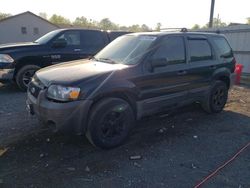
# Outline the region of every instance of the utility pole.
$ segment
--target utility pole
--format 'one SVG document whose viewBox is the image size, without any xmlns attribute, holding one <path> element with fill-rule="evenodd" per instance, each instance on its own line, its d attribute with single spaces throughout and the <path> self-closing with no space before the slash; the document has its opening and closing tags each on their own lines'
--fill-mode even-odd
<svg viewBox="0 0 250 188">
<path fill-rule="evenodd" d="M 211 4 L 210 13 L 209 28 L 212 28 L 213 26 L 213 20 L 214 10 L 215 0 L 211 0 Z"/>
</svg>

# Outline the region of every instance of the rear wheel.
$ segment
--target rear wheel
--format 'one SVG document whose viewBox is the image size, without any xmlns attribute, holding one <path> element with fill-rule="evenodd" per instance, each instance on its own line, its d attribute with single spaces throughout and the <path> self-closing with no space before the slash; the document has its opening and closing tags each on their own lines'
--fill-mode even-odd
<svg viewBox="0 0 250 188">
<path fill-rule="evenodd" d="M 134 113 L 131 107 L 125 100 L 117 98 L 107 98 L 102 100 L 95 105 L 91 111 L 90 117 L 88 123 L 88 128 L 86 134 L 89 141 L 94 145 L 100 148 L 105 149 L 109 149 L 117 146 L 123 143 L 125 139 L 126 139 L 128 135 L 130 130 L 134 123 Z"/>
<path fill-rule="evenodd" d="M 17 73 L 16 76 L 16 82 L 18 86 L 22 91 L 26 91 L 28 87 L 28 85 L 30 82 L 33 76 L 38 69 L 40 69 L 40 67 L 35 65 L 27 65 L 23 66 Z"/>
<path fill-rule="evenodd" d="M 222 111 L 227 101 L 228 95 L 228 88 L 225 82 L 219 80 L 215 82 L 208 96 L 207 97 L 206 102 L 205 100 L 202 104 L 203 109 L 207 112 L 210 113 L 218 113 Z"/>
</svg>

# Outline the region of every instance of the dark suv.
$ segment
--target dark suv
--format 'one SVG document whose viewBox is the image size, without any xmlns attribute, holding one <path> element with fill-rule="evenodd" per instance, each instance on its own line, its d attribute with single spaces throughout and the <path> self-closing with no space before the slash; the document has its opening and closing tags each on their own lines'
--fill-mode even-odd
<svg viewBox="0 0 250 188">
<path fill-rule="evenodd" d="M 45 35 L 34 42 L 27 43 L 23 43 L 9 44 L 0 45 L 0 81 L 13 80 L 16 82 L 19 88 L 26 91 L 29 82 L 36 71 L 41 68 L 51 65 L 72 60 L 87 58 L 94 55 L 110 42 L 119 36 L 129 33 L 124 31 L 111 31 L 109 32 L 97 30 L 79 29 L 60 29 L 51 32 Z"/>
<path fill-rule="evenodd" d="M 31 114 L 35 113 L 42 122 L 57 129 L 72 129 L 78 134 L 85 134 L 91 143 L 102 148 L 111 148 L 119 145 L 124 141 L 133 126 L 136 119 L 195 102 L 199 102 L 208 113 L 217 113 L 222 111 L 226 103 L 233 73 L 235 68 L 235 60 L 231 48 L 223 35 L 216 34 L 183 32 L 150 32 L 148 33 L 138 33 L 121 36 L 108 45 L 90 60 L 82 60 L 49 67 L 39 70 L 33 78 L 28 90 L 27 107 Z"/>
</svg>

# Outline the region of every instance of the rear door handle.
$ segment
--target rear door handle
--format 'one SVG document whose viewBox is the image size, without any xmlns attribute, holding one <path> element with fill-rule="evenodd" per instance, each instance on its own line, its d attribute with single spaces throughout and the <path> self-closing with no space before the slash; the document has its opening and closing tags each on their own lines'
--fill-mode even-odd
<svg viewBox="0 0 250 188">
<path fill-rule="evenodd" d="M 210 68 L 211 69 L 215 69 L 218 68 L 214 65 L 211 65 Z"/>
<path fill-rule="evenodd" d="M 177 72 L 177 75 L 183 75 L 187 74 L 187 71 L 183 70 L 181 70 Z"/>
</svg>

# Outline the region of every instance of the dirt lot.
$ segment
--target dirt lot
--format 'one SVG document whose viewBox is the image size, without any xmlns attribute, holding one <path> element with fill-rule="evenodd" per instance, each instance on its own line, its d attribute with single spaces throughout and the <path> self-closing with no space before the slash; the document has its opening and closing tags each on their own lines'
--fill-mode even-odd
<svg viewBox="0 0 250 188">
<path fill-rule="evenodd" d="M 90 145 L 85 138 L 70 135 L 54 134 L 42 129 L 36 119 L 28 116 L 25 110 L 25 104 L 26 94 L 19 92 L 13 85 L 0 85 L 0 146 L 9 148 L 0 158 L 0 187 L 101 187 L 175 187 L 182 188 L 193 187 L 201 180 L 234 155 L 239 149 L 250 141 L 250 88 L 236 87 L 230 92 L 230 97 L 226 108 L 221 114 L 209 115 L 203 112 L 198 105 L 189 106 L 179 110 L 168 116 L 159 116 L 139 121 L 127 142 L 121 147 L 107 151 L 97 149 Z M 236 159 L 203 185 L 202 187 L 219 187 L 246 188 L 250 187 L 250 148 L 246 148 Z M 131 160 L 130 156 L 139 156 L 142 158 L 135 160 Z"/>
</svg>

